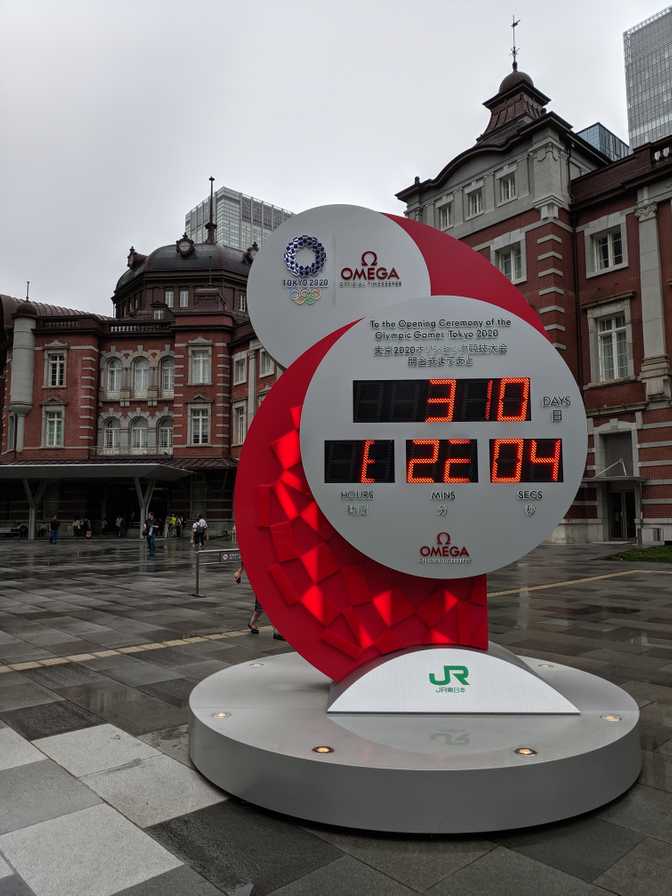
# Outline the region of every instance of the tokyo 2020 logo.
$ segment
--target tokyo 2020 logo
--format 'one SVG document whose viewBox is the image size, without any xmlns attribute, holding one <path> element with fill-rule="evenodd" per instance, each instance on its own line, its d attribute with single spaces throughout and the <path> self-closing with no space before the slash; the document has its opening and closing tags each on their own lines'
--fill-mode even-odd
<svg viewBox="0 0 672 896">
<path fill-rule="evenodd" d="M 298 277 L 312 277 L 321 271 L 326 261 L 326 251 L 321 243 L 317 238 L 305 234 L 294 238 L 288 243 L 284 253 L 284 262 L 289 271 Z M 315 258 L 311 264 L 302 264 L 297 261 L 297 253 L 304 248 L 312 251 Z"/>
</svg>

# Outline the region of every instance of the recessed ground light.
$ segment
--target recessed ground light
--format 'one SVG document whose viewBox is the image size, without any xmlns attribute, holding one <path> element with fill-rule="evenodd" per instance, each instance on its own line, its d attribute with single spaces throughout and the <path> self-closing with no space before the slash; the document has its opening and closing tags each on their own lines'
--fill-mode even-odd
<svg viewBox="0 0 672 896">
<path fill-rule="evenodd" d="M 326 745 L 319 745 L 312 748 L 313 752 L 321 754 L 325 754 L 334 752 L 333 747 Z"/>
<path fill-rule="evenodd" d="M 253 668 L 258 668 L 263 666 L 265 664 L 259 662 L 255 662 L 250 664 L 250 666 Z"/>
<path fill-rule="evenodd" d="M 518 755 L 524 757 L 532 757 L 537 755 L 537 751 L 530 747 L 525 746 L 516 748 L 514 752 Z"/>
<path fill-rule="evenodd" d="M 602 719 L 609 722 L 618 722 L 622 720 L 622 716 L 617 714 L 609 713 L 610 714 L 605 714 L 601 716 Z"/>
<path fill-rule="evenodd" d="M 228 718 L 231 716 L 231 712 L 219 711 L 212 714 L 212 717 L 216 719 L 223 719 Z"/>
<path fill-rule="evenodd" d="M 539 663 L 538 665 L 537 663 L 537 668 L 554 668 L 554 664 L 550 663 Z"/>
</svg>

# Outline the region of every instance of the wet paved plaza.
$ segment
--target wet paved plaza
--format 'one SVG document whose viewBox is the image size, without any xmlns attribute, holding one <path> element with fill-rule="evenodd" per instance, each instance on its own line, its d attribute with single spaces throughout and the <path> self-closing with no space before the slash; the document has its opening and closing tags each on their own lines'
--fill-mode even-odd
<svg viewBox="0 0 672 896">
<path fill-rule="evenodd" d="M 616 545 L 580 547 L 543 546 L 519 563 L 489 577 L 491 638 L 517 652 L 575 665 L 619 683 L 640 702 L 644 772 L 630 793 L 600 810 L 570 822 L 487 837 L 422 837 L 370 836 L 334 828 L 307 826 L 251 807 L 213 788 L 190 766 L 186 730 L 188 693 L 199 680 L 225 666 L 288 649 L 265 628 L 257 638 L 244 630 L 253 600 L 249 586 L 231 583 L 232 567 L 210 566 L 202 572 L 202 597 L 194 597 L 194 554 L 186 542 L 159 543 L 156 561 L 147 561 L 144 546 L 134 541 L 64 542 L 56 546 L 0 541 L 0 896 L 213 896 L 217 894 L 293 896 L 399 896 L 421 893 L 444 896 L 586 896 L 608 893 L 653 896 L 672 892 L 672 566 L 611 561 Z"/>
</svg>

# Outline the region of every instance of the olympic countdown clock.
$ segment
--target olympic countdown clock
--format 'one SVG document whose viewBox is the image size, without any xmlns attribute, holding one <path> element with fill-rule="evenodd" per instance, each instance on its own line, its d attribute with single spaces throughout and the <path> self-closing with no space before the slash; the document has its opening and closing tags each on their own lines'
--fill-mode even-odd
<svg viewBox="0 0 672 896">
<path fill-rule="evenodd" d="M 497 569 L 523 556 L 549 535 L 570 506 L 583 475 L 586 453 L 586 420 L 580 393 L 570 370 L 552 344 L 528 323 L 488 302 L 456 296 L 434 296 L 408 301 L 362 319 L 339 337 L 323 358 L 309 385 L 301 417 L 301 458 L 311 492 L 330 523 L 353 546 L 372 559 L 394 570 L 435 579 L 471 577 Z"/>
</svg>

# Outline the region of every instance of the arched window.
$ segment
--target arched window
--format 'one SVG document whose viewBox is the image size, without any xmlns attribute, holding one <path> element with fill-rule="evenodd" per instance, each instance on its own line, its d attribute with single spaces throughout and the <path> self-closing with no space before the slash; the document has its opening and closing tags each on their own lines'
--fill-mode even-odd
<svg viewBox="0 0 672 896">
<path fill-rule="evenodd" d="M 146 394 L 149 388 L 149 378 L 150 372 L 149 361 L 145 358 L 137 358 L 133 364 L 133 392 L 137 396 Z"/>
<path fill-rule="evenodd" d="M 105 451 L 114 452 L 119 450 L 120 446 L 120 434 L 121 430 L 119 418 L 109 418 L 104 422 L 103 439 L 103 446 Z"/>
<path fill-rule="evenodd" d="M 131 422 L 130 429 L 130 446 L 132 451 L 146 451 L 148 448 L 148 424 L 146 420 L 142 418 L 136 418 Z"/>
<path fill-rule="evenodd" d="M 175 367 L 174 358 L 168 357 L 161 362 L 161 392 L 164 394 L 169 394 L 174 392 L 174 377 Z"/>
<path fill-rule="evenodd" d="M 107 393 L 117 393 L 121 391 L 122 371 L 122 365 L 121 360 L 117 358 L 112 358 L 107 365 Z"/>
<path fill-rule="evenodd" d="M 164 417 L 159 420 L 157 428 L 158 430 L 158 440 L 159 452 L 168 454 L 172 453 L 173 443 L 173 428 L 172 419 L 168 417 Z"/>
</svg>

